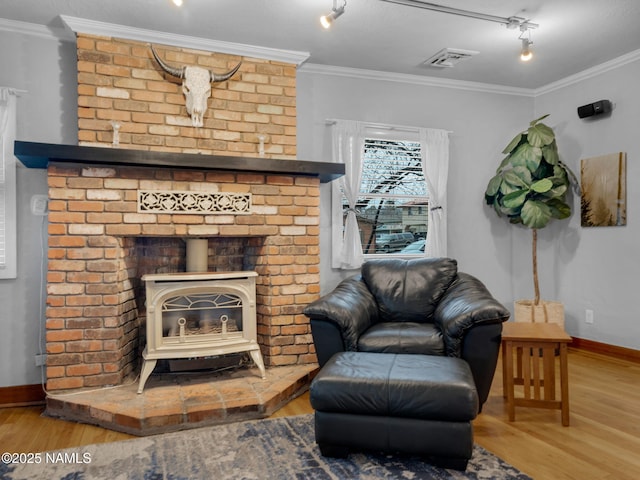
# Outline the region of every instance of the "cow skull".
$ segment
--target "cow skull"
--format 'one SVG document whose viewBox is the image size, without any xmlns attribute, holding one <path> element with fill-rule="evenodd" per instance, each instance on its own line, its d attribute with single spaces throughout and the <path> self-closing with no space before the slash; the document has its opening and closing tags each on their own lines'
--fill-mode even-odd
<svg viewBox="0 0 640 480">
<path fill-rule="evenodd" d="M 167 73 L 183 80 L 182 86 L 182 90 L 186 98 L 186 109 L 191 118 L 193 127 L 203 127 L 203 117 L 207 108 L 207 101 L 211 94 L 211 82 L 215 83 L 225 81 L 232 77 L 238 70 L 242 62 L 240 62 L 231 70 L 223 74 L 217 74 L 202 67 L 192 66 L 173 67 L 167 64 L 160 58 L 151 44 L 151 50 L 155 59 L 163 70 Z"/>
</svg>

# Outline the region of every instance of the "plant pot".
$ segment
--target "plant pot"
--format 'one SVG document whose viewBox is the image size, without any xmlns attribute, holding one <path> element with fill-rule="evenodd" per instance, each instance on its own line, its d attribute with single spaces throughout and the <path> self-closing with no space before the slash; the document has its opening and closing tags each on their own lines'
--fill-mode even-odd
<svg viewBox="0 0 640 480">
<path fill-rule="evenodd" d="M 538 305 L 534 305 L 532 300 L 518 300 L 514 302 L 514 321 L 519 322 L 548 323 L 558 323 L 564 330 L 564 305 L 559 302 L 541 300 Z"/>
</svg>

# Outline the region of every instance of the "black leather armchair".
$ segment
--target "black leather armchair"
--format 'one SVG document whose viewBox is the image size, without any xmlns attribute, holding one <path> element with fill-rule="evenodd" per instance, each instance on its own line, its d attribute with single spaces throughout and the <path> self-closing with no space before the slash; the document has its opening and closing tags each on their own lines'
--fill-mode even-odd
<svg viewBox="0 0 640 480">
<path fill-rule="evenodd" d="M 407 353 L 458 357 L 467 361 L 472 371 L 481 407 L 487 399 L 495 370 L 501 341 L 502 322 L 508 320 L 510 313 L 505 307 L 495 300 L 481 281 L 471 275 L 457 271 L 457 260 L 446 258 L 422 258 L 418 259 L 382 259 L 365 262 L 360 274 L 343 281 L 333 291 L 306 307 L 304 313 L 310 318 L 313 337 L 319 364 L 323 366 L 333 354 L 342 351 L 360 351 L 384 353 Z"/>
</svg>

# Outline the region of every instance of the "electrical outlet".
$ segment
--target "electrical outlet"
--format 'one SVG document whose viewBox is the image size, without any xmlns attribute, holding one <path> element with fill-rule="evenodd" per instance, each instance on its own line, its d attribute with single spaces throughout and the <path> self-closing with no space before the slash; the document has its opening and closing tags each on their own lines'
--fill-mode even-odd
<svg viewBox="0 0 640 480">
<path fill-rule="evenodd" d="M 37 354 L 39 355 L 35 355 L 35 366 L 42 366 L 46 365 L 47 354 Z"/>
<path fill-rule="evenodd" d="M 48 197 L 45 195 L 33 195 L 30 202 L 31 212 L 34 215 L 44 216 L 47 215 L 48 205 Z"/>
<path fill-rule="evenodd" d="M 588 324 L 594 324 L 594 311 L 590 309 L 586 309 L 585 314 L 585 322 Z"/>
</svg>

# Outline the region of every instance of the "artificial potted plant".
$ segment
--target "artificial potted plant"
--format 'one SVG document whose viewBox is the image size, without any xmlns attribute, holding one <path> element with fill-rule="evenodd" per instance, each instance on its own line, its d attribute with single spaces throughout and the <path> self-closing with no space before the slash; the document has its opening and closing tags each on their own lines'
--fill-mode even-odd
<svg viewBox="0 0 640 480">
<path fill-rule="evenodd" d="M 506 156 L 496 171 L 496 175 L 490 180 L 485 193 L 485 202 L 494 208 L 498 216 L 507 218 L 510 223 L 524 226 L 532 230 L 532 255 L 534 296 L 534 300 L 516 300 L 514 316 L 516 321 L 554 322 L 564 326 L 564 308 L 561 302 L 541 301 L 537 265 L 537 236 L 538 230 L 547 226 L 552 219 L 567 219 L 571 213 L 571 205 L 565 200 L 571 186 L 577 187 L 577 179 L 571 171 L 559 158 L 554 131 L 542 122 L 548 114 L 531 122 L 527 130 L 518 134 L 507 146 L 503 152 Z"/>
</svg>

